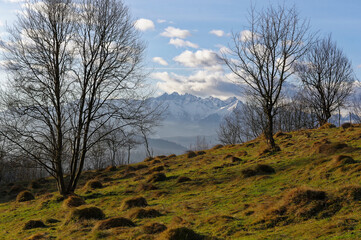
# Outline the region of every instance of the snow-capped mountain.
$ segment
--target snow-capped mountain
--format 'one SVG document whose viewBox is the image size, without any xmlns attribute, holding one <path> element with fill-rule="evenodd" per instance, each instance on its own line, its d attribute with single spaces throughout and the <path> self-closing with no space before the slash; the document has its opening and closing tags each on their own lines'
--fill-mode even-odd
<svg viewBox="0 0 361 240">
<path fill-rule="evenodd" d="M 171 141 L 186 147 L 194 143 L 197 136 L 207 137 L 206 138 L 210 145 L 217 143 L 217 134 L 216 132 L 223 117 L 228 114 L 234 109 L 242 106 L 242 102 L 234 97 L 223 100 L 214 97 L 202 98 L 189 94 L 181 95 L 175 92 L 171 94 L 165 93 L 158 97 L 150 99 L 152 105 L 156 105 L 161 104 L 166 107 L 166 111 L 164 113 L 164 119 L 161 124 L 161 126 L 156 129 L 154 138 L 159 138 Z"/>
<path fill-rule="evenodd" d="M 242 104 L 238 99 L 234 97 L 223 100 L 214 97 L 202 98 L 189 94 L 181 95 L 176 92 L 170 94 L 165 93 L 157 98 L 151 98 L 152 104 L 163 104 L 168 108 L 164 114 L 165 120 L 194 122 L 201 121 L 205 119 L 209 118 L 209 116 L 216 115 L 222 118 L 224 116 L 230 112 L 236 107 Z"/>
</svg>

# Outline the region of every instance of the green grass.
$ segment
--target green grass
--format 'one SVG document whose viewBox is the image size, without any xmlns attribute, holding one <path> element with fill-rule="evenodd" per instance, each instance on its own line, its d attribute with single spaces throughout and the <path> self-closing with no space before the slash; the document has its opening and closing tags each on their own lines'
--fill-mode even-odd
<svg viewBox="0 0 361 240">
<path fill-rule="evenodd" d="M 302 186 L 322 190 L 336 198 L 340 187 L 352 184 L 359 184 L 361 173 L 361 126 L 355 126 L 351 129 L 343 130 L 339 128 L 301 131 L 289 133 L 293 137 L 289 138 L 282 136 L 276 138 L 277 144 L 281 147 L 281 151 L 274 154 L 260 156 L 260 152 L 265 146 L 264 140 L 260 138 L 241 145 L 229 146 L 213 150 L 206 150 L 206 154 L 188 159 L 186 155 L 162 159 L 160 165 L 166 165 L 164 172 L 168 178 L 166 181 L 153 183 L 159 189 L 138 193 L 136 189 L 140 183 L 145 182 L 151 173 L 147 172 L 154 166 L 146 162 L 141 164 L 148 164 L 149 168 L 136 171 L 136 177 L 122 179 L 126 168 L 122 167 L 113 172 L 95 171 L 86 172 L 76 193 L 84 198 L 87 205 L 96 206 L 103 210 L 107 218 L 120 216 L 127 217 L 129 212 L 121 210 L 120 206 L 125 197 L 144 196 L 151 207 L 159 211 L 164 215 L 151 219 L 133 219 L 137 226 L 133 228 L 117 228 L 101 231 L 92 231 L 97 221 L 69 222 L 68 217 L 70 210 L 63 206 L 55 189 L 55 183 L 52 179 L 43 189 L 31 190 L 36 196 L 35 200 L 22 203 L 15 202 L 15 195 L 0 196 L 0 239 L 25 239 L 37 233 L 45 233 L 45 239 L 158 239 L 159 234 L 149 235 L 142 233 L 142 226 L 150 222 L 159 222 L 170 228 L 177 226 L 185 226 L 202 235 L 226 239 L 361 239 L 361 202 L 356 200 L 347 204 L 342 203 L 342 209 L 331 216 L 323 218 L 312 217 L 289 222 L 281 221 L 274 226 L 268 227 L 261 223 L 262 219 L 270 219 L 270 209 L 278 207 L 283 196 L 291 189 Z M 317 145 L 323 138 L 331 142 L 345 142 L 350 148 L 340 150 L 331 155 L 317 153 Z M 275 174 L 242 178 L 241 171 L 260 163 L 270 165 L 276 170 Z M 350 166 L 331 167 L 333 155 L 348 155 L 358 162 Z M 50 218 L 56 219 L 60 222 L 50 224 L 46 223 L 47 227 L 28 230 L 21 230 L 28 220 L 41 220 L 45 222 Z M 87 181 L 97 177 L 101 180 L 105 177 L 111 177 L 111 181 L 102 181 L 104 188 L 89 191 L 83 187 Z M 232 160 L 223 158 L 227 155 L 232 155 L 242 159 L 241 163 L 233 166 L 227 165 Z M 178 176 L 186 176 L 191 178 L 191 182 L 177 183 Z M 0 186 L 0 191 L 9 190 L 8 186 Z M 18 183 L 27 186 L 29 183 Z"/>
</svg>

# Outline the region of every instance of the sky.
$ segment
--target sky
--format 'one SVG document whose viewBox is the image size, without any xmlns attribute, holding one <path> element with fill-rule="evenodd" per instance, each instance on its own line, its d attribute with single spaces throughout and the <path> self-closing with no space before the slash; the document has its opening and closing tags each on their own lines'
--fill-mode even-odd
<svg viewBox="0 0 361 240">
<path fill-rule="evenodd" d="M 230 97 L 239 95 L 241 91 L 238 85 L 234 85 L 234 77 L 227 69 L 218 58 L 218 54 L 230 44 L 232 32 L 236 33 L 247 30 L 247 23 L 248 12 L 252 4 L 259 10 L 270 5 L 283 4 L 287 7 L 295 6 L 302 18 L 310 21 L 311 31 L 318 32 L 321 37 L 331 34 L 333 39 L 351 61 L 357 78 L 361 80 L 361 0 L 286 0 L 282 1 L 270 0 L 138 0 L 124 0 L 123 2 L 128 6 L 134 19 L 136 28 L 141 32 L 141 36 L 147 45 L 145 61 L 148 82 L 159 90 L 157 94 L 177 92 L 182 94 L 187 93 L 202 97 L 212 96 L 224 99 Z M 6 24 L 10 26 L 16 18 L 16 14 L 20 9 L 22 1 L 18 0 L 0 0 L 0 37 L 6 36 Z M 5 73 L 0 73 L 0 82 L 4 82 L 6 77 Z"/>
</svg>

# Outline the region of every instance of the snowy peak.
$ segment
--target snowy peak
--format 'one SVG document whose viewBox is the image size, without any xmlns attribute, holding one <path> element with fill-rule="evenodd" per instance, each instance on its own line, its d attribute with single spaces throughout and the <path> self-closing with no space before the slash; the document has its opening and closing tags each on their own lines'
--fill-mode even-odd
<svg viewBox="0 0 361 240">
<path fill-rule="evenodd" d="M 167 111 L 165 115 L 166 120 L 179 121 L 202 121 L 206 120 L 211 121 L 213 120 L 219 122 L 223 117 L 229 113 L 235 108 L 242 104 L 241 101 L 234 97 L 223 100 L 213 97 L 202 98 L 189 94 L 180 95 L 179 93 L 175 92 L 171 94 L 165 93 L 157 98 L 153 98 L 152 101 L 156 104 L 162 103 L 167 106 Z"/>
</svg>

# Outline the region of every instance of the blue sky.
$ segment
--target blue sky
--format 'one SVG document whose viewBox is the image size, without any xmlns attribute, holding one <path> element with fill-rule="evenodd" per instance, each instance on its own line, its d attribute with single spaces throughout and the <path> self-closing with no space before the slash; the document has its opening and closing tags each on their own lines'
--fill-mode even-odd
<svg viewBox="0 0 361 240">
<path fill-rule="evenodd" d="M 128 5 L 135 20 L 141 19 L 136 26 L 142 31 L 142 37 L 147 44 L 146 59 L 147 69 L 150 73 L 148 77 L 149 82 L 158 88 L 160 93 L 177 91 L 181 93 L 190 93 L 200 96 L 212 96 L 224 98 L 239 94 L 240 90 L 232 82 L 232 77 L 217 59 L 216 57 L 221 48 L 227 47 L 230 40 L 229 33 L 247 30 L 247 13 L 252 3 L 259 9 L 268 5 L 281 3 L 287 6 L 295 5 L 302 18 L 309 20 L 313 31 L 318 31 L 323 36 L 331 33 L 338 45 L 352 61 L 356 76 L 361 79 L 361 54 L 361 0 L 304 0 L 300 1 L 292 0 L 283 1 L 259 0 L 255 1 L 245 0 L 124 0 L 124 4 Z M 5 22 L 11 25 L 21 4 L 20 0 L 0 0 L 0 36 L 3 36 Z M 5 76 L 1 74 L 0 79 L 4 80 Z"/>
</svg>

